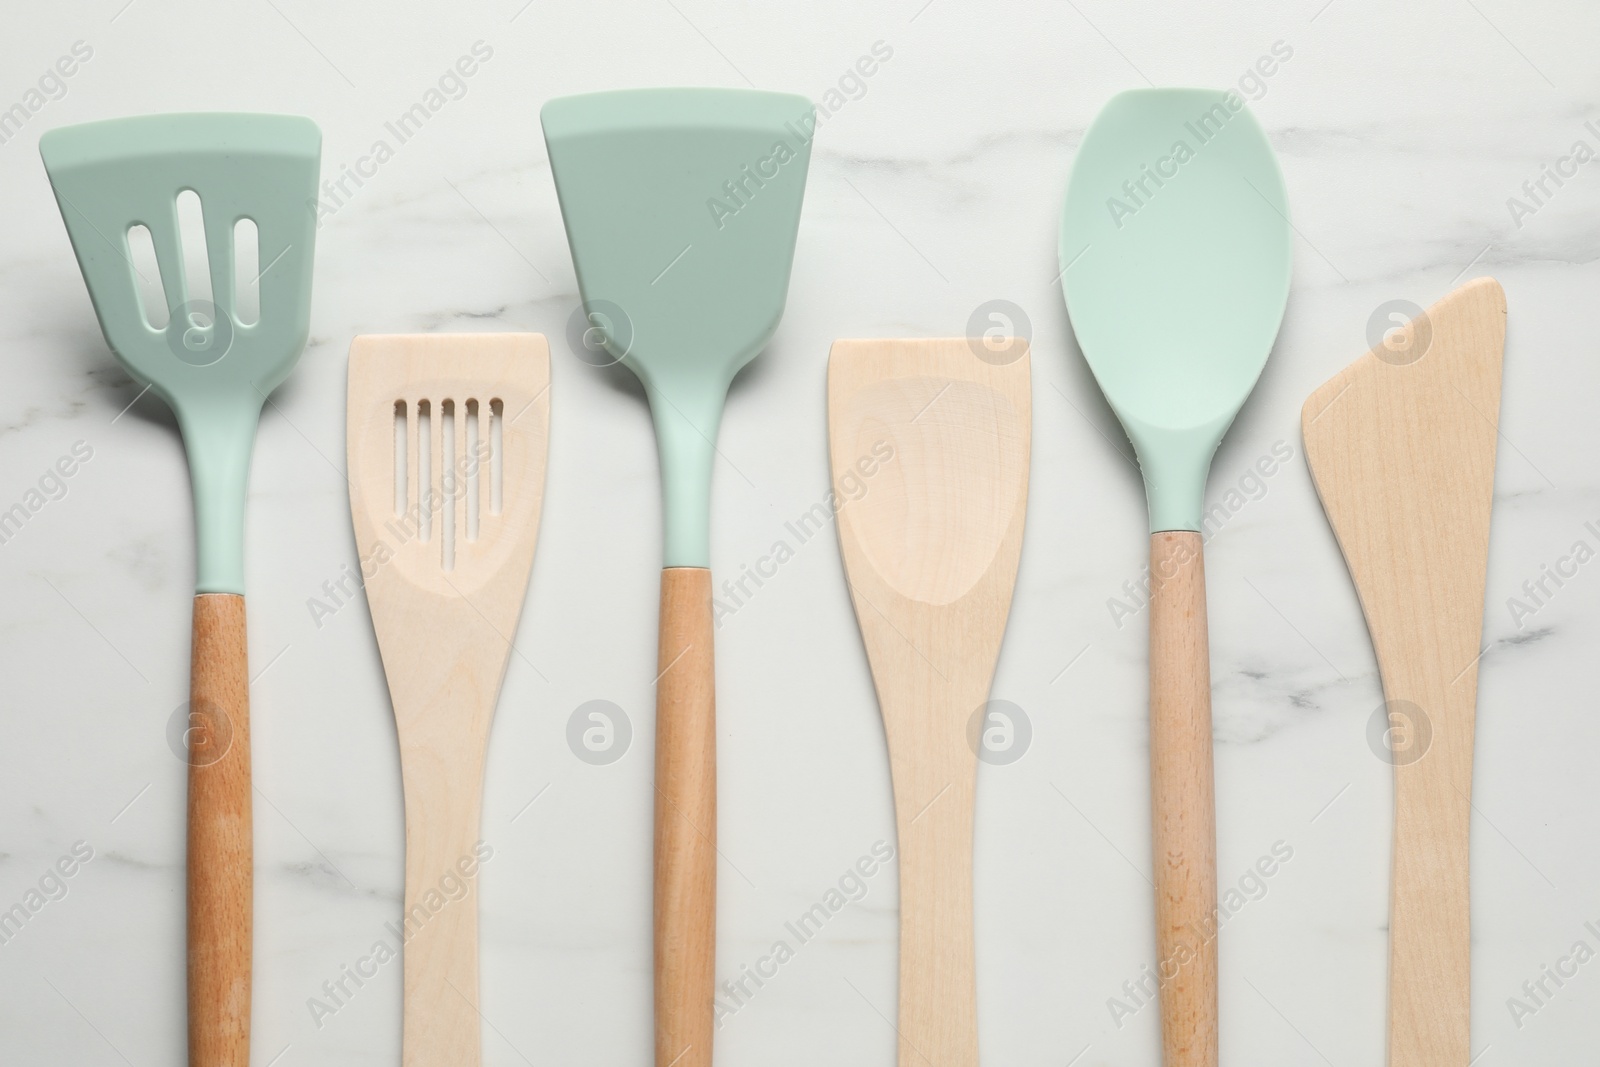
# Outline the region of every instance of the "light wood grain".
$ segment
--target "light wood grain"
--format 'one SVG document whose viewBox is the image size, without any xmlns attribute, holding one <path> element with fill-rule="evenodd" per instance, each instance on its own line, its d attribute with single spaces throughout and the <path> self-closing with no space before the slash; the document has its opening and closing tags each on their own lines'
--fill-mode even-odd
<svg viewBox="0 0 1600 1067">
<path fill-rule="evenodd" d="M 898 1030 L 900 1067 L 972 1067 L 978 1062 L 972 896 L 973 807 L 977 757 L 975 731 L 995 670 L 1017 573 L 1026 507 L 1031 427 L 1030 358 L 1023 348 L 1015 361 L 998 366 L 977 358 L 967 340 L 839 340 L 831 351 L 828 382 L 830 450 L 842 557 L 883 715 L 890 755 L 899 847 L 901 930 Z"/>
<path fill-rule="evenodd" d="M 1215 1067 L 1218 1062 L 1217 913 L 1215 814 L 1208 634 L 1202 536 L 1197 531 L 1167 531 L 1151 534 L 1150 562 L 1152 581 L 1149 654 L 1152 804 L 1159 989 L 1164 1067 Z"/>
<path fill-rule="evenodd" d="M 662 571 L 657 690 L 654 871 L 654 944 L 656 1067 L 711 1067 L 712 1055 L 715 957 L 716 837 L 715 695 L 711 577 L 707 568 L 674 567 Z"/>
<path fill-rule="evenodd" d="M 483 770 L 488 736 L 528 583 L 541 509 L 549 426 L 549 366 L 546 340 L 538 334 L 360 336 L 351 344 L 347 424 L 352 516 L 370 605 L 398 728 L 406 813 L 406 839 L 403 1061 L 405 1067 L 476 1067 L 481 1058 L 478 1004 L 477 877 Z M 467 400 L 479 401 L 479 441 L 490 442 L 492 401 L 502 405 L 502 509 L 492 513 L 492 464 L 481 456 L 478 539 L 469 541 L 463 493 L 434 511 L 426 541 L 419 533 L 418 509 L 427 490 L 446 498 L 446 469 L 468 478 Z M 406 513 L 397 513 L 395 487 L 395 402 L 406 404 Z M 419 403 L 429 401 L 430 477 L 419 486 Z M 453 400 L 456 463 L 445 467 L 442 408 Z M 453 568 L 443 563 L 443 522 L 457 523 Z"/>
<path fill-rule="evenodd" d="M 189 1061 L 192 1067 L 247 1067 L 249 1060 L 253 900 L 252 803 L 245 598 L 234 594 L 200 594 L 194 600 L 188 742 L 187 909 Z"/>
<path fill-rule="evenodd" d="M 1390 931 L 1389 1061 L 1392 1067 L 1467 1067 L 1470 1053 L 1470 918 L 1468 862 L 1473 741 L 1505 329 L 1505 295 L 1495 280 L 1482 277 L 1459 288 L 1426 312 L 1427 324 L 1409 327 L 1418 341 L 1398 354 L 1369 352 L 1311 395 L 1301 423 L 1313 479 L 1355 584 L 1376 653 L 1390 720 L 1404 746 L 1395 750 L 1395 820 Z"/>
</svg>

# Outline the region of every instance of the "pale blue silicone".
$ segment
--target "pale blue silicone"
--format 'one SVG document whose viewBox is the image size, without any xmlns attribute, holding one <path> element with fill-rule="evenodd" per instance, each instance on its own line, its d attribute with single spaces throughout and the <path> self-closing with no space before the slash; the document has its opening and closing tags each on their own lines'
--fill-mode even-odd
<svg viewBox="0 0 1600 1067">
<path fill-rule="evenodd" d="M 1195 89 L 1140 89 L 1114 96 L 1090 127 L 1074 161 L 1059 234 L 1062 283 L 1075 336 L 1103 392 L 1136 449 L 1148 493 L 1151 531 L 1201 530 L 1204 486 L 1213 454 L 1263 369 L 1279 328 L 1290 286 L 1292 236 L 1282 175 L 1262 129 L 1236 94 Z"/>
<path fill-rule="evenodd" d="M 814 116 L 810 101 L 795 95 L 724 89 L 653 89 L 598 93 L 551 100 L 540 114 L 580 291 L 592 325 L 601 331 L 607 350 L 639 375 L 649 398 L 656 430 L 663 484 L 665 566 L 709 566 L 709 494 L 715 443 L 727 389 L 734 376 L 772 337 L 784 308 L 809 159 Z"/>
<path fill-rule="evenodd" d="M 178 417 L 189 461 L 196 517 L 197 593 L 244 593 L 244 511 L 254 436 L 262 403 L 296 363 L 308 334 L 321 132 L 309 119 L 289 116 L 214 113 L 160 115 L 95 122 L 48 131 L 40 139 L 40 150 L 106 341 L 131 374 L 163 396 Z M 183 190 L 193 190 L 201 201 L 214 305 L 190 300 L 178 233 L 176 199 Z M 260 318 L 251 326 L 240 322 L 234 308 L 234 227 L 241 218 L 253 219 L 258 229 Z M 151 327 L 140 305 L 127 233 L 140 224 L 151 233 L 170 319 L 163 330 Z"/>
</svg>

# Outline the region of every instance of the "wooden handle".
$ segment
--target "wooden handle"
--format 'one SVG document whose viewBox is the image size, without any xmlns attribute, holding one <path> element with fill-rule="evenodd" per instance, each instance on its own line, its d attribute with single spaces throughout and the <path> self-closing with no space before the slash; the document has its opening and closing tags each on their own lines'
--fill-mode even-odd
<svg viewBox="0 0 1600 1067">
<path fill-rule="evenodd" d="M 248 1067 L 251 997 L 252 911 L 252 805 L 249 737 L 247 647 L 244 597 L 232 594 L 200 594 L 194 600 L 188 760 L 187 912 L 189 1067 Z"/>
<path fill-rule="evenodd" d="M 1392 759 L 1395 765 L 1395 809 L 1390 927 L 1389 1064 L 1393 1067 L 1464 1067 L 1470 1059 L 1470 802 L 1477 665 L 1469 667 L 1452 685 L 1438 669 L 1415 673 L 1392 692 L 1389 675 L 1409 674 L 1403 667 L 1384 664 Z"/>
<path fill-rule="evenodd" d="M 1214 791 L 1208 643 L 1202 539 L 1198 532 L 1168 531 L 1151 535 L 1150 692 L 1152 799 L 1158 962 L 1165 1067 L 1218 1067 L 1217 901 Z"/>
<path fill-rule="evenodd" d="M 709 569 L 675 567 L 662 570 L 657 697 L 655 840 L 654 853 L 654 956 L 656 1067 L 711 1067 L 712 1049 L 715 948 L 716 806 L 713 620 Z"/>
<path fill-rule="evenodd" d="M 484 747 L 481 735 L 446 716 L 435 715 L 426 722 L 410 729 L 402 753 L 406 814 L 405 910 L 400 919 L 404 971 L 402 1067 L 477 1067 L 481 1062 L 481 1023 L 479 1007 L 478 868 L 488 849 L 478 844 Z"/>
<path fill-rule="evenodd" d="M 978 1067 L 978 1053 L 973 911 L 973 866 L 974 774 L 966 773 L 940 787 L 929 781 L 924 791 L 928 802 L 917 810 L 897 806 L 900 894 L 900 963 L 898 1067 Z M 969 750 L 958 754 L 975 763 Z M 958 736 L 957 743 L 965 750 L 965 741 Z"/>
</svg>

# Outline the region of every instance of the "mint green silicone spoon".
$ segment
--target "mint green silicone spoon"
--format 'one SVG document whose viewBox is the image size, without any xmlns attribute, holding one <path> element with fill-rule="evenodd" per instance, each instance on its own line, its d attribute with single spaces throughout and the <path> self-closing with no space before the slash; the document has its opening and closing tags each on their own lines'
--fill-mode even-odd
<svg viewBox="0 0 1600 1067">
<path fill-rule="evenodd" d="M 660 89 L 600 93 L 552 100 L 540 114 L 585 312 L 609 352 L 635 372 L 645 387 L 655 423 L 663 485 L 664 547 L 657 695 L 654 949 L 657 1067 L 711 1067 L 716 882 L 713 628 L 708 529 L 712 462 L 725 396 L 733 377 L 771 339 L 784 307 L 814 128 L 813 106 L 800 96 L 740 90 Z"/>
<path fill-rule="evenodd" d="M 262 403 L 297 361 L 307 339 L 320 133 L 312 121 L 300 117 L 236 114 L 176 114 L 103 121 L 48 131 L 40 139 L 40 150 L 105 338 L 127 371 L 166 399 L 180 424 L 191 473 L 196 525 L 197 575 L 191 668 L 187 865 L 189 1062 L 197 1067 L 245 1066 L 249 1052 L 252 916 L 252 837 L 243 551 L 243 521 L 252 446 Z M 153 244 L 166 315 L 159 329 L 141 306 L 129 237 L 135 227 L 145 227 Z M 198 194 L 210 279 L 187 277 L 179 234 L 178 197 L 187 190 Z M 235 271 L 236 224 L 246 218 L 256 226 L 258 261 Z M 240 315 L 239 292 L 259 286 L 259 315 L 253 322 Z"/>
<path fill-rule="evenodd" d="M 1202 498 L 1212 455 L 1261 373 L 1282 320 L 1291 277 L 1291 232 L 1282 177 L 1264 133 L 1236 94 L 1203 90 L 1155 89 L 1125 92 L 1110 100 L 1086 134 L 1072 169 L 1061 225 L 1062 283 L 1074 332 L 1097 381 L 1136 449 L 1149 501 L 1151 538 L 1150 693 L 1154 858 L 1164 1057 L 1167 1067 L 1214 1067 L 1217 1063 L 1217 901 L 1209 668 L 1202 544 Z"/>
</svg>

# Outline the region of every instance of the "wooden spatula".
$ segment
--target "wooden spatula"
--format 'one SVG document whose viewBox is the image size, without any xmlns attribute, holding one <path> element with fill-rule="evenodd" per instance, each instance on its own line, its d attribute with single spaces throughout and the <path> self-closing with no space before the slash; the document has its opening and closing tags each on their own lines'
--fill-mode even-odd
<svg viewBox="0 0 1600 1067">
<path fill-rule="evenodd" d="M 406 837 L 403 1060 L 405 1067 L 475 1067 L 480 1061 L 476 886 L 483 771 L 488 734 L 527 587 L 540 515 L 549 425 L 547 343 L 537 334 L 358 336 L 350 353 L 347 433 L 352 514 L 371 612 L 397 721 L 406 809 Z"/>
<path fill-rule="evenodd" d="M 1000 365 L 979 358 L 966 340 L 839 340 L 831 351 L 828 386 L 830 450 L 843 561 L 883 715 L 890 754 L 900 856 L 900 1067 L 973 1067 L 977 1062 L 972 896 L 973 805 L 977 758 L 969 727 L 986 703 L 1004 632 L 1018 565 L 1027 499 L 1031 420 L 1030 365 L 1025 345 L 1007 346 L 1015 359 Z"/>
<path fill-rule="evenodd" d="M 1466 1067 L 1470 1058 L 1469 831 L 1473 741 L 1506 316 L 1505 294 L 1494 279 L 1480 278 L 1462 286 L 1313 393 L 1302 410 L 1303 435 L 1312 477 L 1351 573 L 1376 652 L 1391 735 L 1408 741 L 1391 749 L 1396 795 L 1390 930 L 1389 1062 L 1392 1067 Z"/>
</svg>

